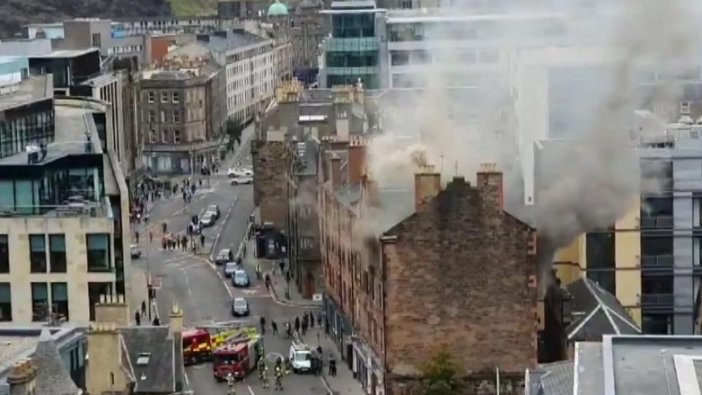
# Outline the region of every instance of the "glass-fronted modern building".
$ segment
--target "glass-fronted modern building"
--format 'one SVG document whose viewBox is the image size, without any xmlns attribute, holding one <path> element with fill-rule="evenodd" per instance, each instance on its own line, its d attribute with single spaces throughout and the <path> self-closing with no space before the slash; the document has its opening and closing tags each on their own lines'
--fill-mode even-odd
<svg viewBox="0 0 702 395">
<path fill-rule="evenodd" d="M 332 2 L 331 9 L 323 12 L 331 16 L 332 35 L 323 42 L 324 53 L 319 77 L 320 87 L 325 88 L 340 85 L 354 85 L 361 81 L 366 89 L 378 89 L 382 85 L 380 79 L 383 58 L 379 31 L 378 22 L 384 27 L 382 14 L 383 10 L 376 8 L 375 1 L 359 0 Z"/>
</svg>

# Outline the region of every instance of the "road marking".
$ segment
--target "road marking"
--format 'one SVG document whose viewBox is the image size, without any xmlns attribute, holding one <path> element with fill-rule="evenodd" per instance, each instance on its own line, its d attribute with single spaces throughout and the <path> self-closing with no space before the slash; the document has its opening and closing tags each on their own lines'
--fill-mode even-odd
<svg viewBox="0 0 702 395">
<path fill-rule="evenodd" d="M 187 373 L 184 374 L 185 378 L 185 381 L 187 386 L 189 387 L 189 378 L 187 374 Z"/>
<path fill-rule="evenodd" d="M 251 395 L 255 395 L 255 394 L 251 386 L 249 385 L 247 385 L 248 390 Z"/>
<path fill-rule="evenodd" d="M 180 268 L 180 270 L 183 274 L 185 278 L 186 285 L 188 293 L 188 295 L 192 296 L 192 291 L 190 286 L 189 279 L 187 273 L 184 268 Z"/>
</svg>

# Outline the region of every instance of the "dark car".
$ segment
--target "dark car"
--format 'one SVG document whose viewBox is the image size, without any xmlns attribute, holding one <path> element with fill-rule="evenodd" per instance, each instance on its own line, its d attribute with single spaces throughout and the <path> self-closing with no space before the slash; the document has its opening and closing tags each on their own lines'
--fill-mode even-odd
<svg viewBox="0 0 702 395">
<path fill-rule="evenodd" d="M 221 249 L 215 259 L 215 264 L 219 265 L 223 265 L 229 262 L 233 261 L 233 254 L 231 250 L 229 249 Z"/>
<path fill-rule="evenodd" d="M 233 300 L 231 309 L 232 315 L 237 317 L 246 316 L 250 315 L 249 303 L 244 297 L 238 297 Z"/>
<path fill-rule="evenodd" d="M 219 219 L 221 214 L 219 207 L 215 204 L 211 205 L 209 205 L 206 210 L 206 212 L 211 212 L 215 213 L 215 219 Z"/>
</svg>

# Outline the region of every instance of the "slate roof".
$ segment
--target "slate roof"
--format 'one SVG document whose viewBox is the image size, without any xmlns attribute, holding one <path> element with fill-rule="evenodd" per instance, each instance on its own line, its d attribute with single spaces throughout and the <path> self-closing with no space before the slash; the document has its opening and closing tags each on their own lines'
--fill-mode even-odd
<svg viewBox="0 0 702 395">
<path fill-rule="evenodd" d="M 573 374 L 574 365 L 572 361 L 562 361 L 553 363 L 540 365 L 536 370 L 531 371 L 527 371 L 528 377 L 528 382 L 527 395 L 573 395 L 573 382 L 574 372 Z"/>
<path fill-rule="evenodd" d="M 175 350 L 179 350 L 180 338 L 175 342 L 173 337 L 169 337 L 169 327 L 162 327 L 143 326 L 139 327 L 122 328 L 121 333 L 128 353 L 131 366 L 134 372 L 135 382 L 134 393 L 171 394 L 176 391 L 176 380 L 183 375 L 181 369 L 176 369 L 177 358 Z M 150 353 L 148 364 L 144 365 L 136 364 L 141 353 Z"/>
<path fill-rule="evenodd" d="M 640 329 L 624 308 L 613 295 L 602 288 L 596 283 L 586 277 L 568 285 L 567 289 L 573 298 L 573 304 L 572 311 L 584 314 L 570 324 L 566 330 L 569 341 L 600 341 L 603 335 L 611 334 L 622 335 L 632 335 L 641 333 Z"/>
<path fill-rule="evenodd" d="M 46 395 L 75 395 L 80 393 L 80 390 L 73 381 L 69 374 L 59 353 L 58 348 L 53 339 L 51 334 L 48 329 L 44 329 L 42 332 L 34 353 L 32 359 L 37 367 L 36 388 L 36 393 Z"/>
</svg>

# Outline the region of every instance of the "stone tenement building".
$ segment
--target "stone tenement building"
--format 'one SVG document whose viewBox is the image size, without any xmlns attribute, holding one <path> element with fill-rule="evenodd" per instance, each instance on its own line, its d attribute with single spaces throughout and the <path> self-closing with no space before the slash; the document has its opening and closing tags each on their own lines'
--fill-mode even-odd
<svg viewBox="0 0 702 395">
<path fill-rule="evenodd" d="M 284 138 L 284 132 L 268 132 L 266 140 L 254 139 L 251 143 L 251 151 L 253 168 L 255 176 L 253 184 L 254 194 L 254 204 L 259 210 L 259 223 L 268 224 L 279 230 L 285 229 L 287 225 L 287 210 L 288 206 L 287 195 L 287 183 L 286 179 L 288 150 Z"/>
<path fill-rule="evenodd" d="M 450 352 L 461 369 L 459 373 L 464 385 L 458 394 L 496 393 L 496 367 L 500 370 L 500 394 L 517 394 L 523 391 L 523 368 L 535 366 L 537 361 L 537 300 L 535 231 L 503 210 L 502 174 L 489 168 L 479 171 L 475 187 L 461 177 L 455 177 L 442 191 L 440 176 L 430 167 L 415 175 L 415 191 L 381 188 L 367 174 L 363 150 L 336 141 L 328 143 L 322 155 L 322 179 L 320 183 L 321 248 L 326 290 L 325 306 L 333 335 L 345 359 L 350 361 L 359 380 L 368 392 L 401 395 L 418 394 L 423 366 L 441 349 Z"/>
</svg>

